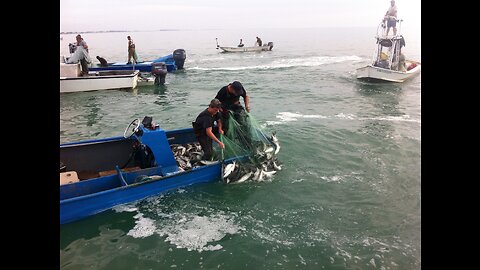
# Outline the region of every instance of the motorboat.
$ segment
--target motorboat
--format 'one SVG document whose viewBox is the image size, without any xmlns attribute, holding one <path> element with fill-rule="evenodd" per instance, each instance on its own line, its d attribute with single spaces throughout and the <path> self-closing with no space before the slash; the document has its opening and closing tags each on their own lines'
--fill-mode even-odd
<svg viewBox="0 0 480 270">
<path fill-rule="evenodd" d="M 146 116 L 141 122 L 138 118 L 129 123 L 122 136 L 65 143 L 60 144 L 60 224 L 76 221 L 109 209 L 117 205 L 128 203 L 171 190 L 191 185 L 222 180 L 224 166 L 231 168 L 232 163 L 247 159 L 247 155 L 237 153 L 223 157 L 223 150 L 221 160 L 203 161 L 199 157 L 198 143 L 192 128 L 185 128 L 166 131 L 153 121 L 152 117 Z M 271 153 L 277 153 L 280 147 L 272 135 L 271 144 L 274 149 L 268 153 L 271 161 Z"/>
<path fill-rule="evenodd" d="M 106 65 L 102 65 L 99 63 L 94 63 L 87 52 L 81 47 L 77 47 L 76 43 L 68 43 L 70 56 L 60 55 L 61 63 L 76 63 L 82 58 L 86 59 L 87 66 L 89 71 L 135 70 L 139 70 L 144 77 L 151 76 L 155 76 L 155 83 L 163 84 L 165 80 L 166 72 L 173 72 L 184 68 L 184 64 L 186 57 L 186 51 L 183 49 L 176 49 L 173 53 L 155 59 L 150 61 L 144 61 L 135 63 L 121 62 L 106 63 Z M 165 72 L 164 72 L 159 69 L 165 69 Z"/>
<path fill-rule="evenodd" d="M 184 64 L 186 57 L 186 53 L 184 49 L 177 49 L 171 54 L 167 55 L 148 61 L 136 62 L 138 63 L 118 62 L 110 63 L 106 66 L 102 66 L 98 63 L 93 63 L 88 69 L 92 71 L 107 70 L 130 70 L 137 69 L 143 73 L 151 73 L 153 64 L 163 62 L 166 66 L 168 72 L 173 72 L 177 70 L 184 69 Z"/>
<path fill-rule="evenodd" d="M 217 43 L 216 49 L 219 49 L 223 51 L 221 52 L 254 52 L 267 51 L 271 51 L 273 47 L 273 42 L 268 42 L 268 44 L 260 46 L 247 46 L 237 47 L 239 46 L 234 47 L 220 46 L 218 43 L 218 39 L 216 39 Z"/>
<path fill-rule="evenodd" d="M 120 89 L 132 89 L 136 87 L 138 82 L 139 70 L 108 70 L 96 71 L 82 72 L 81 63 L 71 64 L 64 63 L 60 62 L 60 93 L 79 92 L 99 90 Z"/>
<path fill-rule="evenodd" d="M 375 37 L 377 46 L 376 46 L 371 64 L 357 69 L 356 72 L 357 79 L 364 80 L 373 81 L 402 82 L 418 74 L 421 69 L 421 63 L 417 61 L 406 59 L 401 48 L 405 46 L 405 39 L 400 33 L 402 20 L 397 20 L 398 32 L 394 35 L 386 35 L 386 26 L 384 21 L 381 22 L 377 28 L 377 34 Z"/>
</svg>

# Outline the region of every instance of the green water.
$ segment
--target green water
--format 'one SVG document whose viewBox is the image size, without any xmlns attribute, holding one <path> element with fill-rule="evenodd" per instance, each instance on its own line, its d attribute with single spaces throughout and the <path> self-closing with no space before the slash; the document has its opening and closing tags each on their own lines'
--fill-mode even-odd
<svg viewBox="0 0 480 270">
<path fill-rule="evenodd" d="M 421 259 L 420 207 L 421 163 L 421 74 L 402 84 L 375 84 L 356 81 L 355 69 L 368 64 L 375 45 L 373 37 L 375 29 L 346 29 L 264 30 L 260 36 L 264 42 L 273 41 L 275 45 L 271 52 L 236 54 L 224 54 L 215 49 L 215 36 L 227 47 L 240 39 L 235 31 L 217 30 L 206 31 L 138 32 L 133 35 L 140 58 L 150 59 L 167 54 L 178 48 L 186 49 L 185 70 L 167 74 L 166 86 L 145 86 L 130 91 L 112 90 L 60 95 L 60 143 L 121 135 L 132 119 L 148 115 L 165 130 L 189 127 L 197 115 L 205 108 L 221 87 L 234 80 L 242 81 L 250 97 L 251 113 L 268 134 L 275 130 L 281 146 L 278 156 L 283 168 L 269 181 L 234 184 L 210 183 L 183 188 L 110 210 L 60 227 L 60 269 L 420 269 Z M 109 61 L 125 61 L 124 43 L 125 33 L 82 34 L 89 45 L 91 55 L 102 55 Z M 406 45 L 404 52 L 409 59 L 420 60 L 420 38 L 403 29 Z M 65 35 L 61 44 L 61 53 L 67 50 L 64 46 L 73 40 L 75 35 Z M 249 36 L 255 37 L 258 32 L 252 31 Z"/>
</svg>

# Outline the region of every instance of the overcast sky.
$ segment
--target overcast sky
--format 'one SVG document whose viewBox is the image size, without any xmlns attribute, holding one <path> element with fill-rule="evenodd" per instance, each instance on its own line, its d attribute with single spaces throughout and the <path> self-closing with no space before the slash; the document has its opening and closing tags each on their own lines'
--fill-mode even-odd
<svg viewBox="0 0 480 270">
<path fill-rule="evenodd" d="M 138 30 L 181 29 L 222 29 L 287 28 L 325 27 L 368 27 L 377 26 L 390 5 L 390 0 L 240 0 L 236 1 L 222 0 L 97 0 L 60 0 L 60 32 L 71 32 L 117 30 L 133 31 Z M 421 11 L 421 0 L 397 0 L 398 17 L 404 20 L 402 26 L 411 25 L 417 25 L 420 29 Z"/>
</svg>

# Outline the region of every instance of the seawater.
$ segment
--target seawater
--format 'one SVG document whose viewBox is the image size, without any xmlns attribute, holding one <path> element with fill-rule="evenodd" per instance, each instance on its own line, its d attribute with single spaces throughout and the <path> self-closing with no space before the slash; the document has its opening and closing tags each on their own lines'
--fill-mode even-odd
<svg viewBox="0 0 480 270">
<path fill-rule="evenodd" d="M 121 206 L 82 220 L 60 226 L 60 269 L 420 269 L 421 259 L 421 195 L 421 74 L 403 83 L 366 83 L 355 79 L 355 69 L 370 63 L 375 45 L 375 28 L 321 28 L 317 29 L 273 29 L 83 33 L 93 60 L 97 54 L 111 62 L 127 60 L 127 34 L 134 39 L 140 60 L 150 60 L 170 53 L 179 48 L 186 49 L 185 69 L 167 75 L 165 86 L 145 86 L 130 90 L 114 90 L 60 94 L 60 143 L 122 135 L 127 125 L 134 119 L 149 116 L 164 129 L 186 128 L 205 107 L 221 87 L 234 80 L 242 82 L 250 97 L 251 113 L 267 133 L 276 132 L 281 146 L 278 156 L 283 168 L 270 181 L 235 184 L 209 183 L 186 187 Z M 216 49 L 216 37 L 220 46 L 234 46 L 242 39 L 247 46 L 254 44 L 257 35 L 265 42 L 274 41 L 273 51 L 256 53 L 222 53 Z M 408 59 L 421 60 L 420 38 L 415 29 L 403 28 L 406 46 L 403 50 Z M 68 42 L 74 42 L 76 34 L 67 34 L 60 42 L 60 54 L 68 55 Z"/>
</svg>

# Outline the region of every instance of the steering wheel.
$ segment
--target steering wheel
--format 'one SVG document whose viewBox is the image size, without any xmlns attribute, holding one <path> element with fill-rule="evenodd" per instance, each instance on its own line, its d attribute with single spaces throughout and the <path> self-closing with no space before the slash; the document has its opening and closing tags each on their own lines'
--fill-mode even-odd
<svg viewBox="0 0 480 270">
<path fill-rule="evenodd" d="M 137 118 L 138 119 L 134 119 L 127 127 L 124 132 L 124 138 L 128 138 L 138 131 L 139 129 L 140 124 L 140 120 Z"/>
</svg>

